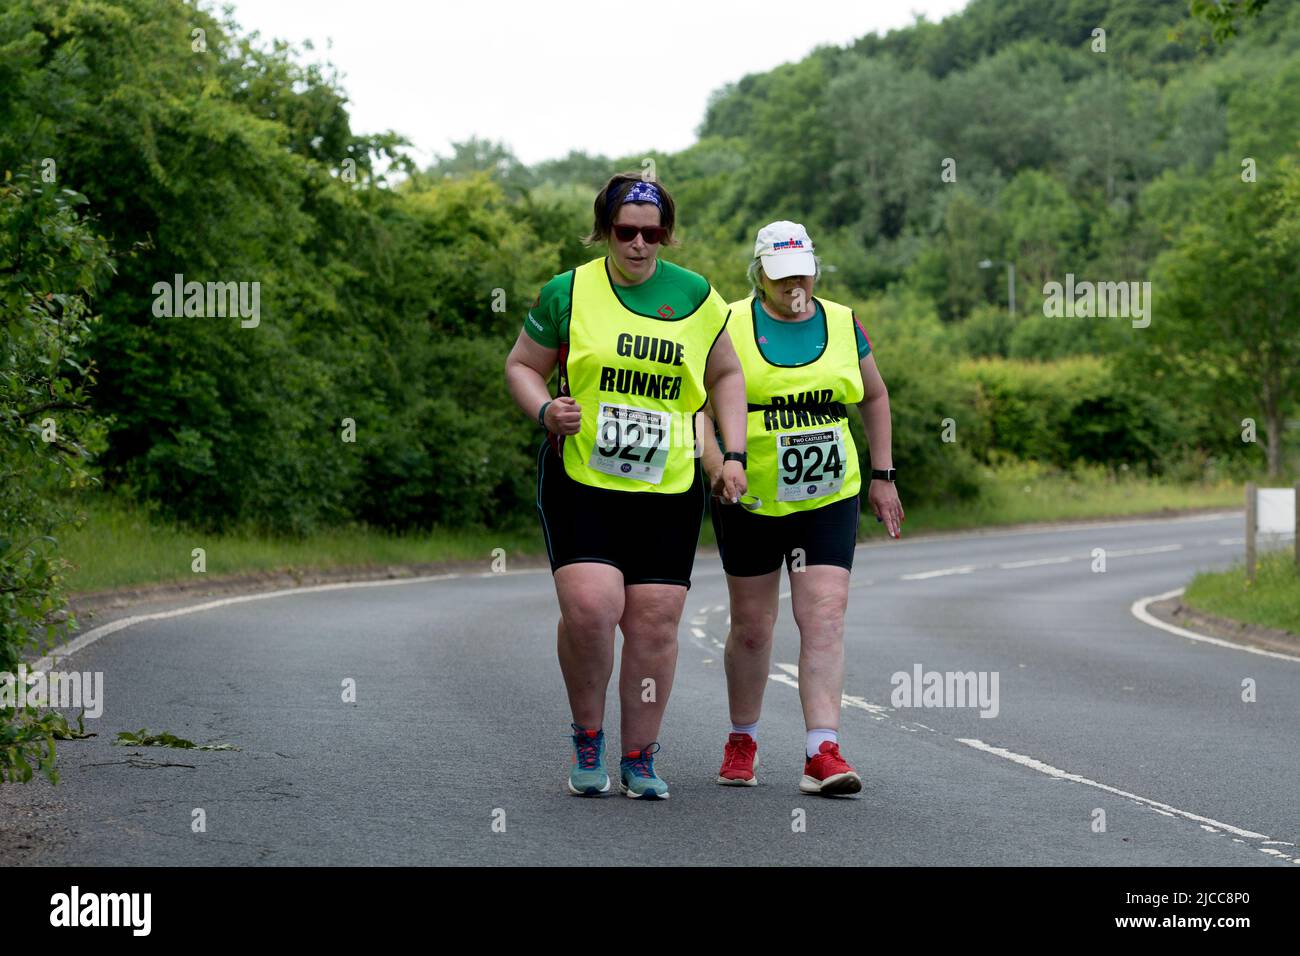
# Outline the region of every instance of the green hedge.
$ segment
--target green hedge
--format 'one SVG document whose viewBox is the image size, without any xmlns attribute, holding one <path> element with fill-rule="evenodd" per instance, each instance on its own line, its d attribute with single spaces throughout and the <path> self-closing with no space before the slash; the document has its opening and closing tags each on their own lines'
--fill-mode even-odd
<svg viewBox="0 0 1300 956">
<path fill-rule="evenodd" d="M 999 454 L 1045 461 L 1065 468 L 1078 462 L 1136 465 L 1155 473 L 1162 469 L 1162 455 L 1176 434 L 1177 424 L 1171 409 L 1117 378 L 1102 358 L 1081 355 L 1048 363 L 997 359 L 964 360 L 957 367 L 957 377 L 978 390 L 981 410 L 987 422 L 988 444 L 975 451 L 983 461 L 993 461 Z"/>
</svg>

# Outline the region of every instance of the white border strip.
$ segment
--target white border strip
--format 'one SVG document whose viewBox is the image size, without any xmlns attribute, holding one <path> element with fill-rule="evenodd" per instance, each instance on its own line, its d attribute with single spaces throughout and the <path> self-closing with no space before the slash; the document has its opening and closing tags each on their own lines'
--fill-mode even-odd
<svg viewBox="0 0 1300 956">
<path fill-rule="evenodd" d="M 1295 846 L 1295 844 L 1273 840 L 1266 835 L 1234 826 L 1148 798 L 1057 768 L 1031 757 L 990 745 L 978 739 L 957 738 L 958 742 L 980 751 L 1006 759 L 1025 767 L 1055 778 L 1082 784 L 1122 797 L 1136 801 L 1166 815 L 1176 815 L 1203 825 L 1208 825 L 1246 839 L 1260 840 L 1273 845 Z M 1282 852 L 1260 847 L 1261 851 L 1287 860 L 1292 863 L 1300 863 L 1300 857 L 1294 858 Z"/>
<path fill-rule="evenodd" d="M 1161 594 L 1140 598 L 1131 605 L 1130 611 L 1141 622 L 1190 640 L 1273 658 L 1300 663 L 1300 656 L 1296 656 L 1241 644 L 1219 638 L 1203 635 L 1159 620 L 1148 611 L 1147 607 L 1152 603 L 1182 595 L 1186 588 L 1178 588 Z"/>
<path fill-rule="evenodd" d="M 1017 528 L 994 527 L 965 529 L 945 532 L 938 531 L 924 532 L 905 539 L 885 539 L 861 541 L 856 544 L 855 549 L 867 547 L 931 543 L 964 538 L 995 538 L 1034 535 L 1057 532 L 1087 532 L 1101 528 L 1120 528 L 1216 521 L 1231 518 L 1240 519 L 1243 511 L 1239 509 L 1235 511 L 1223 511 L 1163 518 L 1095 520 L 1080 519 L 1040 524 L 1030 524 Z"/>
<path fill-rule="evenodd" d="M 292 595 L 358 588 L 379 587 L 432 582 L 463 577 L 459 572 L 441 575 L 353 582 L 342 582 L 234 596 L 170 610 L 122 618 L 94 628 L 54 650 L 31 665 L 30 671 L 48 671 L 55 661 L 63 659 L 108 635 L 140 623 L 173 618 L 225 606 Z"/>
<path fill-rule="evenodd" d="M 977 570 L 977 566 L 971 565 L 960 566 L 922 572 L 900 575 L 899 580 L 922 580 L 945 576 L 969 574 Z"/>
</svg>

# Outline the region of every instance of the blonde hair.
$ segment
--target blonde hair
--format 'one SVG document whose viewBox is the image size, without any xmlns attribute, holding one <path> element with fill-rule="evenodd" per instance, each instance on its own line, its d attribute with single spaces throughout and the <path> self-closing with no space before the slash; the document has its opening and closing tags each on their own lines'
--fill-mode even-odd
<svg viewBox="0 0 1300 956">
<path fill-rule="evenodd" d="M 760 276 L 761 264 L 761 257 L 754 257 L 747 270 L 747 276 L 753 293 L 759 300 L 765 300 L 765 293 Z M 821 268 L 821 257 L 814 255 L 814 259 L 816 271 L 813 278 L 815 283 L 820 278 Z"/>
</svg>

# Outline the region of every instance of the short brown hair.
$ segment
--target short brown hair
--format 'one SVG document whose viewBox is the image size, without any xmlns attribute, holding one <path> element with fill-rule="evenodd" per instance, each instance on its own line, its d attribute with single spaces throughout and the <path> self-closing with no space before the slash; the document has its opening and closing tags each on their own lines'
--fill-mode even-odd
<svg viewBox="0 0 1300 956">
<path fill-rule="evenodd" d="M 641 172 L 620 172 L 611 177 L 595 198 L 593 205 L 594 218 L 591 232 L 581 240 L 586 246 L 608 240 L 612 231 L 613 220 L 622 204 L 622 200 L 636 182 L 649 182 L 658 189 L 662 201 L 660 225 L 666 230 L 667 236 L 663 245 L 675 244 L 672 234 L 675 224 L 675 203 L 666 188 L 655 179 L 645 180 Z M 612 207 L 609 200 L 612 196 L 614 200 Z"/>
</svg>

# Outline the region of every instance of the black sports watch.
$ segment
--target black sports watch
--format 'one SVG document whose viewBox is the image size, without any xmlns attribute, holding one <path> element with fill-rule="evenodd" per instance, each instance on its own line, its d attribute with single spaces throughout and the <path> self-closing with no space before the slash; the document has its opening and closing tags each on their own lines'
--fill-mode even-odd
<svg viewBox="0 0 1300 956">
<path fill-rule="evenodd" d="M 896 469 L 891 468 L 887 469 L 872 469 L 871 474 L 872 480 L 884 480 L 893 483 L 896 479 Z"/>
<path fill-rule="evenodd" d="M 730 451 L 723 454 L 723 458 L 724 462 L 729 461 L 738 461 L 743 468 L 747 469 L 747 452 L 734 452 Z"/>
</svg>

